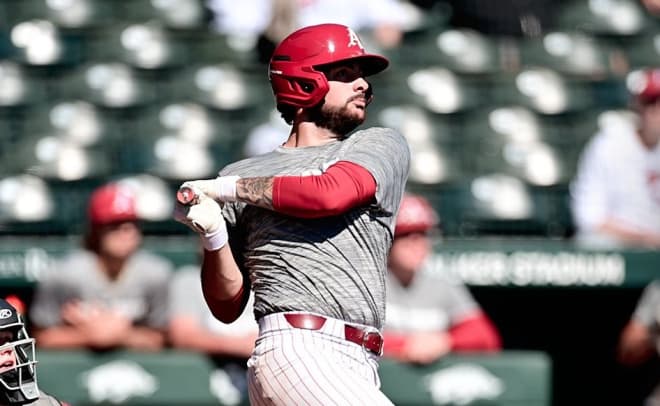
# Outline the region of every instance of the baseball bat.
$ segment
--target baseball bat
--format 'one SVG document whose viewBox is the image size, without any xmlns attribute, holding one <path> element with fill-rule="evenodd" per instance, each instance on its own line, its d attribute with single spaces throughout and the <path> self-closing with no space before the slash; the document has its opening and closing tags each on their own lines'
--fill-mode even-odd
<svg viewBox="0 0 660 406">
<path fill-rule="evenodd" d="M 176 197 L 178 202 L 185 205 L 192 205 L 197 204 L 199 200 L 199 196 L 197 194 L 192 188 L 184 186 L 180 188 L 177 192 Z"/>
</svg>

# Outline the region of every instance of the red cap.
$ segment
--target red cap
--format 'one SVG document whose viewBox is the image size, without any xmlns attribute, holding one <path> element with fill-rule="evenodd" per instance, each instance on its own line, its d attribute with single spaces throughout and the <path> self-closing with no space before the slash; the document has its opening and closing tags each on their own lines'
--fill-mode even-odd
<svg viewBox="0 0 660 406">
<path fill-rule="evenodd" d="M 90 199 L 88 209 L 88 217 L 90 222 L 95 225 L 101 225 L 124 221 L 134 221 L 138 220 L 136 209 L 136 200 L 134 192 L 129 188 L 115 183 L 111 183 L 100 187 L 94 191 Z"/>
<path fill-rule="evenodd" d="M 640 103 L 648 103 L 660 98 L 660 69 L 647 69 L 649 70 L 639 71 L 631 73 L 628 79 L 628 87 L 631 92 L 637 99 Z"/>
<path fill-rule="evenodd" d="M 402 200 L 396 222 L 395 237 L 413 232 L 426 232 L 438 225 L 438 217 L 427 199 L 417 195 L 405 194 Z"/>
</svg>

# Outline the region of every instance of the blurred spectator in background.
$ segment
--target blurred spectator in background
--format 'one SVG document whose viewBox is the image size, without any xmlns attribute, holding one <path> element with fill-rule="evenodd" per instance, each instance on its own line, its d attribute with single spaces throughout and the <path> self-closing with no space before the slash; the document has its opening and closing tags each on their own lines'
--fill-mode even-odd
<svg viewBox="0 0 660 406">
<path fill-rule="evenodd" d="M 577 174 L 571 186 L 572 210 L 577 230 L 577 237 L 580 242 L 610 246 L 624 246 L 631 245 L 655 248 L 660 248 L 660 119 L 660 68 L 630 73 L 627 82 L 633 96 L 633 109 L 637 114 L 629 125 L 620 125 L 604 128 L 587 144 L 580 159 Z"/>
<path fill-rule="evenodd" d="M 94 191 L 88 205 L 88 227 L 84 242 L 84 250 L 75 250 L 63 258 L 52 272 L 39 282 L 30 311 L 34 335 L 41 348 L 90 348 L 99 350 L 118 348 L 127 348 L 139 350 L 158 350 L 164 346 L 167 319 L 168 289 L 172 268 L 168 261 L 153 254 L 140 249 L 142 238 L 135 207 L 136 199 L 133 189 L 114 183 L 108 183 Z"/>
<path fill-rule="evenodd" d="M 638 366 L 660 355 L 660 279 L 656 279 L 646 287 L 631 318 L 624 328 L 619 339 L 618 354 L 619 363 L 629 366 Z M 660 406 L 660 381 L 656 388 L 646 401 L 645 406 Z"/>
<path fill-rule="evenodd" d="M 336 23 L 349 26 L 358 32 L 363 32 L 362 39 L 371 38 L 376 46 L 387 49 L 396 47 L 400 43 L 407 20 L 402 0 L 373 0 L 365 1 L 343 0 L 244 0 L 237 2 L 230 0 L 207 0 L 207 6 L 212 12 L 214 17 L 212 26 L 217 31 L 239 36 L 258 36 L 259 59 L 263 62 L 268 61 L 276 45 L 290 33 L 301 27 L 327 23 Z"/>
<path fill-rule="evenodd" d="M 430 260 L 433 249 L 433 234 L 438 228 L 438 217 L 426 198 L 408 193 L 402 200 L 396 223 L 395 235 L 388 262 L 386 323 L 384 329 L 385 344 L 384 356 L 394 358 L 400 361 L 425 364 L 433 362 L 453 351 L 498 351 L 502 347 L 499 333 L 463 283 L 435 271 Z"/>
<path fill-rule="evenodd" d="M 216 378 L 225 381 L 221 387 L 235 389 L 233 394 L 229 393 L 219 394 L 220 397 L 230 397 L 230 403 L 237 403 L 247 392 L 247 361 L 254 348 L 254 344 L 258 334 L 258 327 L 253 312 L 253 294 L 251 294 L 245 309 L 239 318 L 230 324 L 222 323 L 213 316 L 206 303 L 202 292 L 199 265 L 189 265 L 180 268 L 176 271 L 171 284 L 170 297 L 170 311 L 169 334 L 172 345 L 176 348 L 201 352 L 209 355 L 217 367 Z"/>
</svg>

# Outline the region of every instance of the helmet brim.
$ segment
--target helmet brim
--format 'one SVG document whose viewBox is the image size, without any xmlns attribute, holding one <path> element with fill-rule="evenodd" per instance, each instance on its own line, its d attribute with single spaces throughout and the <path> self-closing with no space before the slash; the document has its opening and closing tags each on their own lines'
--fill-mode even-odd
<svg viewBox="0 0 660 406">
<path fill-rule="evenodd" d="M 370 76 L 384 71 L 389 65 L 389 60 L 382 56 L 374 54 L 363 54 L 331 62 L 327 64 L 317 65 L 316 68 L 322 68 L 337 65 L 348 62 L 356 62 L 361 66 L 364 76 Z"/>
</svg>

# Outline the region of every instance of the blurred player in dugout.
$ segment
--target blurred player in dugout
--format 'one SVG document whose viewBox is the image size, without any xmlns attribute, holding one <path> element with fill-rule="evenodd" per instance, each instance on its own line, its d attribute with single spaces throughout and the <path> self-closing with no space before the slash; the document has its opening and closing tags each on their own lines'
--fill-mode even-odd
<svg viewBox="0 0 660 406">
<path fill-rule="evenodd" d="M 57 265 L 37 286 L 34 300 L 30 308 L 30 314 L 35 337 L 40 347 L 49 348 L 89 348 L 100 350 L 123 348 L 157 351 L 164 346 L 167 323 L 168 287 L 173 267 L 167 260 L 141 249 L 142 235 L 138 223 L 135 190 L 120 183 L 108 183 L 95 190 L 92 194 L 88 206 L 88 226 L 84 241 L 84 249 L 76 249 L 64 257 Z"/>
<path fill-rule="evenodd" d="M 498 331 L 462 282 L 434 271 L 431 261 L 434 237 L 438 237 L 439 221 L 436 213 L 425 197 L 407 193 L 402 200 L 396 223 L 394 241 L 388 258 L 387 303 L 386 323 L 384 329 L 384 356 L 411 363 L 426 364 L 434 362 L 451 352 L 474 351 L 494 352 L 501 349 L 501 341 Z"/>
</svg>

